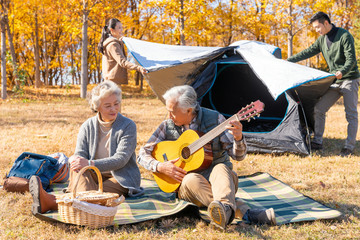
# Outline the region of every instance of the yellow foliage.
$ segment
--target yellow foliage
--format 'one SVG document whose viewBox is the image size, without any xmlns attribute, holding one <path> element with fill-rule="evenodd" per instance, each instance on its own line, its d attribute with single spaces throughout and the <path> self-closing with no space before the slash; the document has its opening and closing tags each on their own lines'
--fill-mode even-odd
<svg viewBox="0 0 360 240">
<path fill-rule="evenodd" d="M 101 54 L 97 52 L 97 45 L 100 39 L 102 28 L 109 18 L 119 18 L 122 22 L 126 36 L 149 41 L 170 44 L 181 44 L 181 33 L 184 38 L 186 45 L 201 46 L 227 46 L 236 40 L 256 40 L 276 45 L 282 49 L 285 57 L 288 44 L 293 44 L 294 54 L 313 41 L 317 35 L 307 25 L 310 18 L 316 11 L 324 11 L 328 13 L 335 24 L 341 27 L 352 28 L 355 16 L 356 7 L 351 0 L 347 3 L 333 0 L 229 0 L 128 0 L 123 1 L 113 0 L 102 1 L 96 0 L 87 0 L 88 22 L 88 56 L 89 76 L 101 75 L 97 72 L 101 67 Z M 35 13 L 37 14 L 41 72 L 42 82 L 47 65 L 50 72 L 49 77 L 53 79 L 61 72 L 65 75 L 70 75 L 70 68 L 75 70 L 75 76 L 79 76 L 81 59 L 82 25 L 84 9 L 83 1 L 63 0 L 12 0 L 8 12 L 9 24 L 16 53 L 16 57 L 19 67 L 27 73 L 30 79 L 34 79 L 35 71 L 34 51 L 35 43 Z M 289 36 L 293 36 L 293 43 L 288 42 Z M 98 79 L 91 78 L 91 83 Z M 59 64 L 59 53 L 62 58 Z M 12 67 L 7 70 L 12 71 Z"/>
</svg>

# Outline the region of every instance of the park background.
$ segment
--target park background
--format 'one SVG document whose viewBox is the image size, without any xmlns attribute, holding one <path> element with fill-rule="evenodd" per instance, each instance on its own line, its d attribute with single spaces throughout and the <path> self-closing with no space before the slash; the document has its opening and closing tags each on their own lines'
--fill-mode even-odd
<svg viewBox="0 0 360 240">
<path fill-rule="evenodd" d="M 349 30 L 356 39 L 360 38 L 360 0 L 210 0 L 75 0 L 1 0 L 1 32 L 2 96 L 6 95 L 5 88 L 15 91 L 21 91 L 21 86 L 73 85 L 82 83 L 84 89 L 88 83 L 96 84 L 102 80 L 101 71 L 101 55 L 97 50 L 97 45 L 100 39 L 102 28 L 111 17 L 122 20 L 125 36 L 157 43 L 193 46 L 227 46 L 238 40 L 252 40 L 264 42 L 281 48 L 285 59 L 313 43 L 318 35 L 308 24 L 311 16 L 318 11 L 326 12 L 336 26 Z M 326 64 L 319 54 L 318 56 L 302 62 L 306 65 L 326 70 Z M 357 56 L 360 56 L 360 44 L 357 43 Z M 131 77 L 139 81 L 139 76 Z M 85 98 L 85 90 L 81 95 Z"/>
<path fill-rule="evenodd" d="M 293 54 L 308 46 L 316 39 L 317 35 L 307 23 L 312 14 L 320 10 L 327 12 L 336 26 L 344 27 L 352 33 L 356 41 L 358 60 L 360 55 L 359 46 L 359 1 L 233 1 L 94 1 L 46 0 L 40 1 L 1 0 L 1 14 L 5 39 L 2 43 L 6 50 L 1 62 L 5 64 L 6 99 L 0 99 L 0 177 L 4 176 L 10 169 L 15 159 L 24 151 L 46 154 L 61 152 L 70 157 L 74 152 L 78 130 L 82 123 L 93 114 L 82 94 L 82 80 L 86 80 L 86 90 L 90 91 L 101 79 L 101 56 L 96 49 L 105 20 L 114 17 L 121 19 L 126 36 L 153 42 L 193 46 L 226 46 L 237 40 L 253 40 L 262 41 L 282 48 L 283 58 L 287 57 L 292 46 Z M 358 142 L 353 157 L 343 158 L 338 156 L 346 134 L 346 121 L 341 98 L 328 112 L 323 150 L 306 157 L 289 154 L 278 155 L 266 154 L 250 154 L 241 162 L 234 162 L 234 169 L 240 176 L 260 172 L 266 172 L 304 194 L 343 213 L 339 219 L 300 223 L 277 226 L 232 225 L 224 232 L 213 230 L 204 222 L 188 213 L 132 225 L 97 230 L 61 224 L 53 224 L 39 220 L 31 214 L 31 197 L 29 193 L 23 194 L 0 192 L 0 239 L 358 239 L 360 235 L 360 159 Z M 144 80 L 142 88 L 136 82 L 136 73 L 129 72 L 131 79 L 129 85 L 123 85 L 123 98 L 122 113 L 136 122 L 138 133 L 138 142 L 136 153 L 166 116 L 166 109 Z M 326 70 L 326 65 L 321 55 L 300 63 Z M 154 179 L 152 174 L 140 167 L 142 178 Z M 83 27 L 87 26 L 85 36 Z"/>
</svg>

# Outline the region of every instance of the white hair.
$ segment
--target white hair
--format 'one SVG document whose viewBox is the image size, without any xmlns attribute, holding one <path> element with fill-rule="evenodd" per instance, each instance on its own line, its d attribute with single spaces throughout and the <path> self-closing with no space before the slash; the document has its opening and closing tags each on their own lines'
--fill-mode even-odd
<svg viewBox="0 0 360 240">
<path fill-rule="evenodd" d="M 101 103 L 101 100 L 104 98 L 114 94 L 116 95 L 118 101 L 121 102 L 121 90 L 118 86 L 117 84 L 112 81 L 108 80 L 105 80 L 95 87 L 92 90 L 88 95 L 88 99 L 90 107 L 94 112 L 98 112 L 98 109 Z"/>
<path fill-rule="evenodd" d="M 166 102 L 167 101 L 172 100 L 176 102 L 178 107 L 184 111 L 185 111 L 190 108 L 191 108 L 193 112 L 195 111 L 197 104 L 197 95 L 195 91 L 191 86 L 187 85 L 183 85 L 181 86 L 177 86 L 173 87 L 165 92 L 166 93 L 162 95 Z"/>
</svg>

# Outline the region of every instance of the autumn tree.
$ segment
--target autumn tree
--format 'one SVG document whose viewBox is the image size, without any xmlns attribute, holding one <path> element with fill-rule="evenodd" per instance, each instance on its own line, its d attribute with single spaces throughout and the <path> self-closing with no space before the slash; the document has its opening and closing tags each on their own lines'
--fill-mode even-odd
<svg viewBox="0 0 360 240">
<path fill-rule="evenodd" d="M 315 3 L 311 0 L 307 1 L 297 0 L 286 0 L 284 1 L 280 0 L 277 2 L 279 10 L 276 15 L 276 21 L 279 23 L 280 27 L 286 35 L 287 43 L 287 56 L 289 57 L 293 55 L 293 51 L 294 37 L 302 30 L 308 26 L 308 21 L 313 13 L 311 6 Z"/>
<path fill-rule="evenodd" d="M 214 26 L 214 30 L 222 43 L 223 46 L 227 46 L 231 44 L 234 40 L 234 38 L 244 31 L 244 29 L 241 24 L 242 20 L 243 12 L 239 8 L 239 6 L 235 0 L 230 0 L 232 1 L 226 2 L 220 1 L 218 5 L 214 9 L 214 15 L 217 16 L 213 18 L 215 23 Z"/>
<path fill-rule="evenodd" d="M 298 52 L 312 44 L 318 36 L 308 25 L 310 17 L 317 11 L 324 11 L 328 13 L 331 19 L 337 26 L 346 28 L 358 38 L 359 24 L 358 15 L 359 3 L 353 0 L 273 0 L 126 0 L 122 1 L 114 0 L 84 0 L 80 1 L 62 0 L 0 0 L 3 4 L 1 10 L 5 25 L 4 40 L 7 46 L 3 51 L 7 54 L 1 65 L 7 60 L 6 71 L 3 76 L 8 77 L 7 81 L 1 81 L 9 86 L 19 86 L 19 82 L 28 85 L 49 85 L 82 84 L 82 98 L 86 93 L 86 84 L 91 83 L 98 83 L 102 80 L 101 67 L 101 55 L 97 50 L 97 45 L 100 39 L 102 28 L 110 18 L 118 18 L 123 24 L 124 34 L 129 37 L 158 43 L 197 46 L 226 46 L 238 40 L 253 40 L 265 42 L 286 49 L 284 57 Z M 322 68 L 326 65 L 320 55 L 304 62 L 309 66 Z M 18 73 L 25 77 L 20 82 Z M 129 71 L 129 75 L 135 75 L 133 71 Z M 8 54 L 5 49 L 9 50 Z"/>
<path fill-rule="evenodd" d="M 358 2 L 354 3 L 355 14 L 354 15 L 354 31 L 355 45 L 357 60 L 359 66 L 360 64 L 360 1 L 356 1 Z"/>
<path fill-rule="evenodd" d="M 4 0 L 0 1 L 2 9 L 1 10 L 0 20 L 1 34 L 1 76 L 2 88 L 1 95 L 2 99 L 6 99 L 7 97 L 7 87 L 6 68 L 6 41 L 5 16 L 5 12 L 3 9 Z"/>
<path fill-rule="evenodd" d="M 142 2 L 141 6 L 140 6 L 145 15 L 151 15 L 147 19 L 146 17 L 149 28 L 147 35 L 148 40 L 170 44 L 183 45 L 198 45 L 207 46 L 213 44 L 211 31 L 213 30 L 214 22 L 211 18 L 213 15 L 213 9 L 211 5 L 214 1 L 198 0 L 175 0 L 170 1 L 166 0 L 147 0 Z"/>
</svg>

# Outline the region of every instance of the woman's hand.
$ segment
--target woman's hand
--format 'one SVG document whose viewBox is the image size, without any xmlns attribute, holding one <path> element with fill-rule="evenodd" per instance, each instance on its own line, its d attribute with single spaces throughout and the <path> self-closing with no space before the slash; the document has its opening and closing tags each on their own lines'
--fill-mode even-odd
<svg viewBox="0 0 360 240">
<path fill-rule="evenodd" d="M 166 175 L 170 177 L 180 183 L 187 173 L 186 171 L 181 168 L 176 166 L 175 163 L 176 162 L 180 159 L 179 158 L 165 162 L 162 162 L 157 165 L 157 171 Z"/>
<path fill-rule="evenodd" d="M 143 67 L 141 67 L 140 70 L 141 74 L 144 75 L 148 73 L 148 71 Z"/>
<path fill-rule="evenodd" d="M 78 172 L 83 168 L 87 166 L 88 166 L 88 160 L 82 157 L 75 155 L 74 155 L 69 158 L 70 168 L 72 170 L 76 172 Z"/>
<path fill-rule="evenodd" d="M 229 131 L 234 137 L 235 140 L 238 141 L 242 140 L 243 137 L 242 132 L 242 124 L 238 121 L 234 120 L 229 122 L 230 125 L 226 126 L 226 127 Z"/>
</svg>

